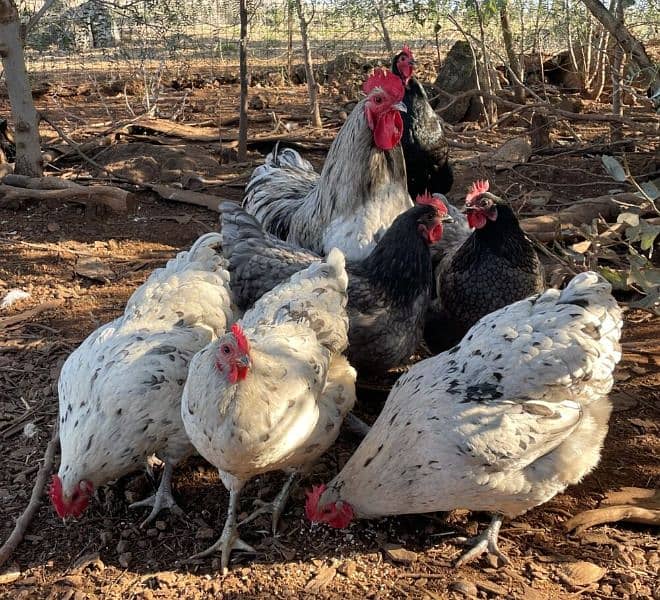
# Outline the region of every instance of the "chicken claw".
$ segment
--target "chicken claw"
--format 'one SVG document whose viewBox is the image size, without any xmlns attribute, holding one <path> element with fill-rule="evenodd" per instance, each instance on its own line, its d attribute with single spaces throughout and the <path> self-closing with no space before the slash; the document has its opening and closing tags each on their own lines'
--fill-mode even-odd
<svg viewBox="0 0 660 600">
<path fill-rule="evenodd" d="M 221 571 L 223 575 L 227 574 L 230 555 L 232 550 L 238 550 L 252 553 L 256 553 L 255 549 L 238 537 L 238 527 L 236 522 L 237 516 L 238 501 L 240 496 L 240 492 L 232 490 L 230 494 L 228 513 L 220 538 L 211 546 L 205 550 L 190 557 L 188 560 L 192 560 L 206 557 L 217 551 L 221 552 Z"/>
<path fill-rule="evenodd" d="M 148 524 L 156 518 L 160 511 L 166 508 L 178 515 L 184 515 L 183 511 L 177 504 L 172 495 L 171 486 L 171 482 L 174 465 L 166 460 L 164 469 L 158 489 L 156 493 L 148 498 L 131 504 L 128 508 L 152 507 L 152 510 L 146 519 L 141 523 L 140 528 L 144 528 Z"/>
<path fill-rule="evenodd" d="M 285 507 L 290 494 L 291 489 L 298 475 L 297 471 L 290 474 L 282 488 L 272 502 L 264 502 L 260 500 L 256 500 L 257 503 L 261 503 L 260 507 L 239 523 L 241 525 L 253 521 L 257 516 L 267 513 L 272 513 L 272 532 L 274 536 L 277 531 L 277 527 L 281 514 Z"/>
<path fill-rule="evenodd" d="M 486 552 L 497 557 L 499 564 L 504 565 L 509 563 L 509 559 L 498 549 L 498 536 L 502 521 L 502 515 L 494 515 L 488 528 L 481 534 L 470 539 L 460 538 L 458 539 L 473 547 L 469 550 L 461 555 L 454 565 L 460 567 L 469 562 L 477 558 Z"/>
<path fill-rule="evenodd" d="M 347 428 L 350 431 L 356 435 L 363 438 L 369 433 L 371 427 L 363 421 L 357 417 L 351 412 L 349 412 L 344 419 L 344 424 Z"/>
</svg>

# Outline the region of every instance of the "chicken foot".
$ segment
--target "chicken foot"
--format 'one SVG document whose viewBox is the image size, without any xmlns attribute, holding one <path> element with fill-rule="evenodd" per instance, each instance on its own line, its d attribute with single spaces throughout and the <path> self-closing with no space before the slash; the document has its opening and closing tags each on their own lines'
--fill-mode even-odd
<svg viewBox="0 0 660 600">
<path fill-rule="evenodd" d="M 260 500 L 254 501 L 261 504 L 261 506 L 238 524 L 241 525 L 252 521 L 258 516 L 265 513 L 272 513 L 272 532 L 274 536 L 277 531 L 277 526 L 281 515 L 286 505 L 293 485 L 298 475 L 298 471 L 294 471 L 289 476 L 278 494 L 271 502 L 264 502 Z"/>
<path fill-rule="evenodd" d="M 468 551 L 461 555 L 455 564 L 457 568 L 473 560 L 486 553 L 496 556 L 500 565 L 508 564 L 509 560 L 498 548 L 498 537 L 503 518 L 501 514 L 495 514 L 492 519 L 488 528 L 481 534 L 472 538 L 458 538 L 459 541 L 472 546 Z"/>
<path fill-rule="evenodd" d="M 214 544 L 205 550 L 190 557 L 189 560 L 207 557 L 217 551 L 221 551 L 221 571 L 223 575 L 227 573 L 230 555 L 233 549 L 252 553 L 256 552 L 254 548 L 238 537 L 238 529 L 237 520 L 238 504 L 240 496 L 240 489 L 236 490 L 232 489 L 230 493 L 228 512 L 221 536 Z"/>
<path fill-rule="evenodd" d="M 174 464 L 166 460 L 164 468 L 156 494 L 144 500 L 132 503 L 128 508 L 152 507 L 152 510 L 146 519 L 141 523 L 140 527 L 143 528 L 157 517 L 160 511 L 166 508 L 178 515 L 184 515 L 183 511 L 177 504 L 172 495 L 171 486 L 171 482 L 174 468 Z"/>
<path fill-rule="evenodd" d="M 371 427 L 363 421 L 357 417 L 351 412 L 348 412 L 344 419 L 344 423 L 348 430 L 360 437 L 364 438 L 370 431 Z"/>
</svg>

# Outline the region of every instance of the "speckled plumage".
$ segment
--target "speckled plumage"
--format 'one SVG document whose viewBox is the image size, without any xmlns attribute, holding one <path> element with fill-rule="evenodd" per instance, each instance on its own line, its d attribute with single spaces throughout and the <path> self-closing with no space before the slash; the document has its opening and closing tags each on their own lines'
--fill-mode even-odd
<svg viewBox="0 0 660 600">
<path fill-rule="evenodd" d="M 296 274 L 261 298 L 239 321 L 249 342 L 252 365 L 245 380 L 232 385 L 214 365 L 221 339 L 208 345 L 193 358 L 184 392 L 181 411 L 186 430 L 193 444 L 202 455 L 219 469 L 224 483 L 229 488 L 261 473 L 310 464 L 324 452 L 335 439 L 345 415 L 355 403 L 355 372 L 342 355 L 347 345 L 348 318 L 345 311 L 347 278 L 342 254 L 336 250 L 327 257 L 327 262 L 315 264 Z"/>
<path fill-rule="evenodd" d="M 348 262 L 348 268 L 349 361 L 359 371 L 382 372 L 399 365 L 413 354 L 421 340 L 424 318 L 430 297 L 432 282 L 431 251 L 418 229 L 420 221 L 433 218 L 435 210 L 432 206 L 418 205 L 399 215 L 369 256 L 361 261 Z M 254 218 L 232 203 L 224 203 L 221 207 L 224 252 L 229 261 L 232 289 L 238 305 L 245 309 L 267 292 L 292 274 L 314 262 L 321 261 L 320 257 L 308 251 L 299 249 L 264 232 Z"/>
<path fill-rule="evenodd" d="M 320 176 L 293 149 L 280 150 L 276 147 L 264 164 L 256 169 L 247 185 L 243 206 L 270 232 L 281 238 L 325 256 L 335 246 L 344 252 L 347 260 L 358 260 L 367 256 L 397 215 L 413 205 L 407 190 L 404 157 L 399 144 L 387 152 L 374 146 L 373 134 L 368 125 L 364 110 L 367 99 L 363 99 L 355 107 L 331 146 Z"/>
<path fill-rule="evenodd" d="M 322 495 L 319 506 L 339 500 L 350 503 L 357 517 L 370 518 L 396 514 L 417 513 L 465 508 L 515 516 L 545 502 L 589 473 L 598 462 L 612 405 L 607 398 L 613 384 L 613 371 L 621 356 L 619 342 L 622 325 L 621 311 L 611 294 L 611 286 L 592 271 L 577 275 L 562 292 L 552 289 L 499 310 L 481 319 L 456 348 L 415 364 L 394 386 L 378 419 L 358 449 Z"/>
<path fill-rule="evenodd" d="M 490 221 L 481 229 L 475 230 L 458 249 L 441 260 L 435 271 L 437 300 L 432 303 L 427 320 L 424 337 L 431 350 L 436 353 L 451 347 L 461 339 L 470 327 L 482 317 L 498 309 L 542 290 L 544 283 L 541 265 L 532 243 L 524 234 L 515 215 L 509 206 L 497 203 L 497 220 Z"/>
<path fill-rule="evenodd" d="M 199 238 L 188 252 L 181 252 L 164 267 L 153 272 L 144 284 L 137 289 L 128 301 L 124 314 L 90 334 L 65 362 L 58 383 L 59 394 L 61 458 L 59 473 L 65 494 L 83 478 L 98 487 L 140 467 L 153 453 L 174 464 L 192 451 L 180 418 L 180 402 L 189 362 L 194 354 L 225 329 L 234 318 L 224 259 L 219 254 L 221 235 L 212 232 Z"/>
</svg>

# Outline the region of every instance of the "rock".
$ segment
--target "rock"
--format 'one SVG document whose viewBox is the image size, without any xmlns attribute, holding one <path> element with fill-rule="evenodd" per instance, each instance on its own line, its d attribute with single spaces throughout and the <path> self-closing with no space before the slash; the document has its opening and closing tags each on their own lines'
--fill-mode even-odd
<svg viewBox="0 0 660 600">
<path fill-rule="evenodd" d="M 306 591 L 312 593 L 318 593 L 325 589 L 334 578 L 337 572 L 335 568 L 323 566 L 319 568 L 315 576 L 306 583 L 305 588 Z"/>
<path fill-rule="evenodd" d="M 118 559 L 119 564 L 124 568 L 128 568 L 131 562 L 132 558 L 132 553 L 130 552 L 121 553 Z"/>
<path fill-rule="evenodd" d="M 338 572 L 350 579 L 355 575 L 357 571 L 357 567 L 355 561 L 347 560 L 342 563 L 338 568 Z"/>
<path fill-rule="evenodd" d="M 473 583 L 466 580 L 456 580 L 449 585 L 449 589 L 470 598 L 476 598 L 478 594 L 477 586 Z"/>
<path fill-rule="evenodd" d="M 105 570 L 105 565 L 101 559 L 98 552 L 91 552 L 93 553 L 86 554 L 81 557 L 74 562 L 73 567 L 73 571 L 82 571 L 89 568 L 101 571 Z"/>
<path fill-rule="evenodd" d="M 79 588 L 83 586 L 84 581 L 82 576 L 78 575 L 69 575 L 62 578 L 57 581 L 57 583 L 71 587 L 75 588 Z"/>
<path fill-rule="evenodd" d="M 532 154 L 532 147 L 529 141 L 524 138 L 514 138 L 507 141 L 499 148 L 494 151 L 484 160 L 485 164 L 494 165 L 496 170 L 507 169 L 516 164 L 526 163 Z"/>
<path fill-rule="evenodd" d="M 101 282 L 106 283 L 115 277 L 115 274 L 110 267 L 97 257 L 78 256 L 74 269 L 76 274 L 86 278 Z"/>
<path fill-rule="evenodd" d="M 7 584 L 11 583 L 17 580 L 21 577 L 21 573 L 20 568 L 16 565 L 12 565 L 0 573 L 0 585 Z"/>
<path fill-rule="evenodd" d="M 618 584 L 614 589 L 614 591 L 620 594 L 632 595 L 636 593 L 636 586 L 631 583 L 624 583 Z"/>
<path fill-rule="evenodd" d="M 257 95 L 250 96 L 248 102 L 248 107 L 253 110 L 262 110 L 269 106 L 268 100 L 260 94 L 255 94 Z"/>
<path fill-rule="evenodd" d="M 146 535 L 149 537 L 154 537 L 158 536 L 159 532 L 158 529 L 154 528 L 150 528 L 146 530 Z"/>
<path fill-rule="evenodd" d="M 200 528 L 195 535 L 195 539 L 200 540 L 206 540 L 214 538 L 215 536 L 214 530 L 211 528 Z"/>
<path fill-rule="evenodd" d="M 165 531 L 167 528 L 167 523 L 161 520 L 157 520 L 155 523 L 155 527 L 160 531 Z"/>
<path fill-rule="evenodd" d="M 384 544 L 383 549 L 387 557 L 394 562 L 404 564 L 410 564 L 417 560 L 417 553 L 408 550 L 396 544 Z"/>
<path fill-rule="evenodd" d="M 47 230 L 50 232 L 55 232 L 59 230 L 60 228 L 59 224 L 55 222 L 49 222 L 47 225 Z"/>
<path fill-rule="evenodd" d="M 559 578 L 568 585 L 576 587 L 588 585 L 597 582 L 608 572 L 603 568 L 593 563 L 585 561 L 580 561 L 576 562 L 564 564 L 559 572 Z"/>
<path fill-rule="evenodd" d="M 488 581 L 477 581 L 476 584 L 477 588 L 484 591 L 489 594 L 507 597 L 509 596 L 509 592 L 503 587 L 495 583 Z"/>
<path fill-rule="evenodd" d="M 435 88 L 453 95 L 457 95 L 463 92 L 476 89 L 476 80 L 473 56 L 468 43 L 459 39 L 451 48 L 442 66 L 439 70 L 434 84 Z M 435 107 L 442 118 L 450 124 L 454 124 L 463 121 L 473 121 L 478 120 L 481 111 L 478 101 L 475 97 L 468 96 L 454 102 L 444 110 L 442 106 L 451 103 L 446 99 L 439 99 Z"/>
<path fill-rule="evenodd" d="M 121 554 L 127 551 L 130 546 L 129 542 L 126 540 L 122 540 L 117 544 L 116 549 L 117 554 Z"/>
</svg>

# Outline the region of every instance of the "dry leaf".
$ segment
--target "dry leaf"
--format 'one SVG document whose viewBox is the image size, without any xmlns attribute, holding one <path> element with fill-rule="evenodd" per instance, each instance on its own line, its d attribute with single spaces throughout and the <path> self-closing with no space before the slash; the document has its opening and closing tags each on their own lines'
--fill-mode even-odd
<svg viewBox="0 0 660 600">
<path fill-rule="evenodd" d="M 591 246 L 591 242 L 590 240 L 587 240 L 573 244 L 570 246 L 573 251 L 582 254 L 586 252 Z"/>
<path fill-rule="evenodd" d="M 579 562 L 569 563 L 563 566 L 559 574 L 560 579 L 566 584 L 577 587 L 591 584 L 597 582 L 608 572 L 603 568 L 593 563 L 585 561 L 577 561 Z"/>
<path fill-rule="evenodd" d="M 7 569 L 0 573 L 0 585 L 12 583 L 13 582 L 20 578 L 21 574 L 20 568 L 14 564 Z"/>
</svg>

